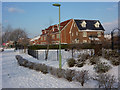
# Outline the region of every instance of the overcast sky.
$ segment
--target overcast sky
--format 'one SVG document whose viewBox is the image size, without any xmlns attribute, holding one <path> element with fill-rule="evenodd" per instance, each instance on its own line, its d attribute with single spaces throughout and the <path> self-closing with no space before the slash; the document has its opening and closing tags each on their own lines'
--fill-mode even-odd
<svg viewBox="0 0 120 90">
<path fill-rule="evenodd" d="M 41 30 L 46 28 L 51 25 L 56 24 L 58 24 L 59 18 L 58 20 L 59 15 L 58 8 L 51 5 L 55 2 L 3 2 L 2 5 L 2 22 L 3 26 L 11 25 L 14 28 L 19 28 L 19 27 L 24 29 L 27 31 L 30 38 L 34 38 L 33 37 L 41 34 Z M 117 27 L 118 23 L 118 2 L 59 2 L 61 5 L 61 21 L 64 21 L 72 18 L 74 19 L 78 19 L 95 20 L 99 20 L 103 25 L 106 31 L 104 32 L 110 32 L 113 28 Z"/>
</svg>

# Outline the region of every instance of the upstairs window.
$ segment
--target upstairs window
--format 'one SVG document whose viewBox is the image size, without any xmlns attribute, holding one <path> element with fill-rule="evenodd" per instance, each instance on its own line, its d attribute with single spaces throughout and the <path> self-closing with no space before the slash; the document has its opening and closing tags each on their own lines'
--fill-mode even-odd
<svg viewBox="0 0 120 90">
<path fill-rule="evenodd" d="M 94 24 L 96 28 L 99 28 L 100 23 L 98 22 L 97 22 Z"/>
<path fill-rule="evenodd" d="M 59 34 L 57 34 L 57 38 L 59 39 Z"/>
<path fill-rule="evenodd" d="M 83 32 L 83 37 L 87 37 L 87 32 Z"/>
<path fill-rule="evenodd" d="M 84 20 L 81 24 L 81 26 L 85 28 L 86 26 L 86 22 Z"/>
<path fill-rule="evenodd" d="M 52 39 L 55 39 L 55 35 L 52 35 Z"/>
<path fill-rule="evenodd" d="M 43 37 L 41 37 L 41 40 L 43 40 Z"/>
<path fill-rule="evenodd" d="M 76 36 L 78 36 L 78 32 L 76 32 Z"/>
<path fill-rule="evenodd" d="M 101 37 L 101 32 L 97 32 L 98 37 Z"/>
</svg>

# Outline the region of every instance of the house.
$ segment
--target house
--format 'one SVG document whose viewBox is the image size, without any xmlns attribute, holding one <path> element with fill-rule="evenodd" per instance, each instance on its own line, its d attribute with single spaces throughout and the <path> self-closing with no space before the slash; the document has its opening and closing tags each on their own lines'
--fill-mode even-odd
<svg viewBox="0 0 120 90">
<path fill-rule="evenodd" d="M 99 20 L 86 20 L 74 19 L 70 19 L 68 20 L 67 20 L 63 22 L 60 23 L 61 39 L 61 43 L 64 44 L 80 43 L 91 43 L 92 40 L 101 42 L 104 38 L 104 31 L 105 31 Z M 40 37 L 38 41 L 41 42 L 38 44 L 49 44 L 47 43 L 54 44 L 58 44 L 59 42 L 59 24 L 54 24 L 56 25 L 49 26 L 47 29 L 43 30 L 42 31 L 42 35 L 41 33 Z"/>
<path fill-rule="evenodd" d="M 40 44 L 40 36 L 41 35 L 37 36 L 31 39 L 29 43 L 31 45 L 35 45 Z"/>
</svg>

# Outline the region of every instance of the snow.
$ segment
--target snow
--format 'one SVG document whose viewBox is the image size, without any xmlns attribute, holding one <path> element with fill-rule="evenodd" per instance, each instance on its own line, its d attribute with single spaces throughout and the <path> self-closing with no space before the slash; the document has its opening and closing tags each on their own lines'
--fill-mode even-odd
<svg viewBox="0 0 120 90">
<path fill-rule="evenodd" d="M 2 54 L 2 88 L 82 88 L 80 84 L 80 83 L 72 81 L 73 82 L 68 82 L 67 80 L 63 79 L 60 78 L 60 79 L 53 76 L 49 74 L 43 74 L 40 72 L 36 72 L 38 71 L 28 69 L 18 65 L 17 62 L 16 58 L 15 60 L 15 55 L 20 53 L 16 52 L 14 52 L 14 49 L 8 49 L 10 50 L 5 50 Z"/>
<path fill-rule="evenodd" d="M 32 39 L 29 41 L 34 41 L 40 38 L 40 36 L 37 36 Z"/>
<path fill-rule="evenodd" d="M 90 80 L 82 87 L 80 83 L 75 81 L 69 82 L 66 80 L 62 78 L 56 78 L 56 77 L 49 74 L 43 74 L 40 72 L 36 72 L 38 71 L 33 70 L 20 66 L 17 64 L 17 60 L 15 59 L 15 55 L 20 55 L 24 58 L 32 62 L 39 63 L 44 63 L 49 66 L 57 67 L 58 69 L 59 65 L 59 61 L 55 60 L 57 59 L 57 53 L 56 55 L 57 50 L 50 50 L 48 55 L 48 59 L 46 62 L 44 59 L 45 54 L 45 50 L 39 50 L 39 60 L 38 60 L 27 54 L 21 52 L 14 52 L 14 49 L 5 49 L 4 53 L 3 51 L 2 53 L 2 57 L 1 56 L 0 58 L 2 58 L 2 86 L 4 88 L 97 88 L 97 82 L 93 80 Z M 93 69 L 94 65 L 90 65 L 88 61 L 86 63 L 83 67 L 79 68 L 77 67 L 73 67 L 69 68 L 66 61 L 69 57 L 70 59 L 72 55 L 71 51 L 67 51 L 61 50 L 62 54 L 62 68 L 65 69 L 73 69 L 77 71 L 84 70 L 88 70 L 91 77 L 94 77 L 96 74 L 95 70 Z M 118 66 L 112 66 L 111 64 L 112 68 L 106 73 L 108 73 L 115 76 L 117 79 L 118 75 Z M 91 54 L 91 50 L 81 50 L 80 52 L 74 51 L 74 58 L 77 59 L 77 56 L 81 53 L 87 53 Z M 99 59 L 103 62 L 107 62 L 109 64 L 111 63 L 107 60 L 103 58 L 101 58 Z"/>
</svg>

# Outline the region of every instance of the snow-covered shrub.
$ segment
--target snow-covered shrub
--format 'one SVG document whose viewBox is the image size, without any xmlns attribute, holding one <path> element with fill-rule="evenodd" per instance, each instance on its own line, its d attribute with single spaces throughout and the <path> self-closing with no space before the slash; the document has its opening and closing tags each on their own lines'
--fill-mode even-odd
<svg viewBox="0 0 120 90">
<path fill-rule="evenodd" d="M 21 60 L 23 58 L 19 55 L 17 55 L 15 56 L 17 60 Z"/>
<path fill-rule="evenodd" d="M 111 68 L 111 66 L 104 62 L 100 62 L 96 64 L 95 64 L 94 68 L 97 73 L 104 73 L 110 70 Z"/>
<path fill-rule="evenodd" d="M 41 70 L 41 65 L 43 64 L 40 64 L 34 63 L 33 68 L 34 70 L 39 71 Z"/>
<path fill-rule="evenodd" d="M 91 64 L 92 65 L 98 63 L 100 58 L 98 56 L 94 56 L 89 59 Z"/>
<path fill-rule="evenodd" d="M 77 61 L 76 64 L 77 67 L 83 67 L 85 63 L 83 62 Z"/>
<path fill-rule="evenodd" d="M 86 83 L 89 79 L 88 71 L 87 70 L 83 70 L 81 71 L 77 71 L 75 77 L 76 81 L 80 82 L 83 87 L 84 83 Z"/>
<path fill-rule="evenodd" d="M 75 59 L 73 58 L 71 58 L 67 60 L 67 63 L 69 67 L 73 67 L 75 64 Z"/>
<path fill-rule="evenodd" d="M 32 69 L 33 69 L 34 63 L 33 62 L 29 62 L 28 65 L 29 68 Z"/>
<path fill-rule="evenodd" d="M 65 72 L 65 79 L 69 80 L 67 81 L 72 81 L 75 75 L 75 70 L 67 69 Z"/>
<path fill-rule="evenodd" d="M 98 81 L 99 88 L 107 88 L 112 89 L 110 88 L 115 88 L 115 85 L 116 81 L 115 76 L 114 76 L 107 74 L 100 74 L 96 76 L 96 80 Z"/>
<path fill-rule="evenodd" d="M 44 74 L 48 73 L 48 68 L 45 64 L 41 64 L 40 67 L 40 71 Z"/>
<path fill-rule="evenodd" d="M 56 74 L 58 78 L 64 78 L 65 74 L 65 70 L 63 69 L 61 69 L 57 68 L 57 70 Z"/>
<path fill-rule="evenodd" d="M 49 70 L 48 70 L 50 74 L 56 76 L 57 68 L 53 67 L 49 67 Z"/>
<path fill-rule="evenodd" d="M 90 57 L 90 56 L 87 52 L 86 54 L 82 54 L 78 55 L 78 58 L 82 61 L 84 61 Z"/>
<path fill-rule="evenodd" d="M 112 65 L 116 66 L 120 65 L 120 58 L 119 57 L 117 58 L 111 58 L 111 61 Z"/>
</svg>

